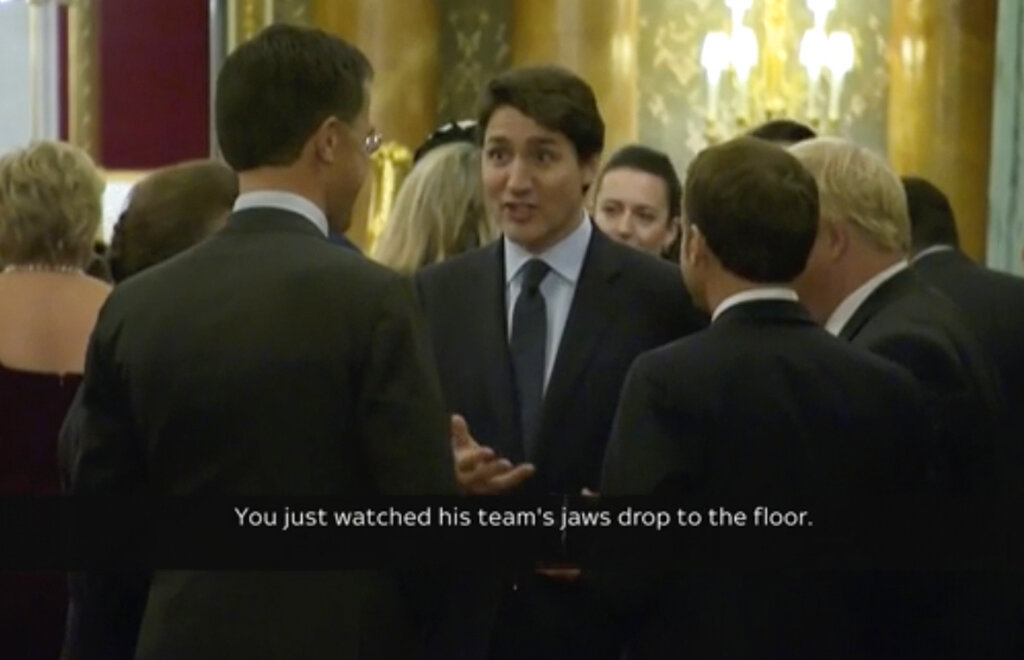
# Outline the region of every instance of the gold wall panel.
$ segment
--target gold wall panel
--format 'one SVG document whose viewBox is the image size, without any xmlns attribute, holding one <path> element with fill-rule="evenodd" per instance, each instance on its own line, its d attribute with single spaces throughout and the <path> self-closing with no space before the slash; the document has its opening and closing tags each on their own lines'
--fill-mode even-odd
<svg viewBox="0 0 1024 660">
<path fill-rule="evenodd" d="M 515 65 L 546 63 L 556 63 L 570 68 L 587 80 L 593 88 L 606 125 L 606 154 L 619 145 L 637 140 L 638 67 L 637 58 L 639 0 L 620 0 L 602 3 L 601 10 L 597 12 L 593 0 L 513 0 L 511 13 L 510 44 L 511 63 Z"/>
<path fill-rule="evenodd" d="M 893 0 L 889 50 L 891 83 L 889 102 L 889 158 L 899 173 L 920 175 L 932 181 L 948 195 L 956 213 L 962 248 L 975 259 L 983 256 L 986 239 L 987 201 L 990 154 L 995 33 L 997 0 Z"/>
<path fill-rule="evenodd" d="M 69 142 L 83 149 L 98 163 L 100 162 L 99 81 L 98 42 L 99 19 L 96 0 L 81 0 L 67 7 L 68 37 L 67 61 L 68 109 L 68 136 Z"/>
<path fill-rule="evenodd" d="M 440 20 L 436 0 L 312 0 L 309 9 L 311 23 L 346 40 L 361 49 L 368 57 L 375 71 L 372 89 L 371 120 L 386 141 L 415 148 L 436 126 L 439 37 Z M 367 232 L 367 219 L 374 210 L 370 208 L 371 186 L 368 182 L 362 190 L 354 212 L 352 225 L 347 237 L 365 249 L 369 247 L 374 237 Z M 378 208 L 376 212 L 379 216 L 384 209 Z M 373 224 L 379 224 L 379 217 Z"/>
<path fill-rule="evenodd" d="M 298 25 L 308 25 L 310 20 L 310 0 L 274 0 L 273 9 L 273 20 L 276 22 L 283 22 Z"/>
<path fill-rule="evenodd" d="M 240 44 L 252 38 L 264 28 L 273 22 L 274 14 L 274 5 L 272 0 L 228 0 L 227 9 L 227 46 L 228 52 L 232 51 Z"/>
</svg>

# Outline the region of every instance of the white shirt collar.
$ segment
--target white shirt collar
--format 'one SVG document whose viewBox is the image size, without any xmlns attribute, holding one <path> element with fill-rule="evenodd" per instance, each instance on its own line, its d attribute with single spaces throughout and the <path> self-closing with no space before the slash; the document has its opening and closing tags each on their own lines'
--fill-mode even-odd
<svg viewBox="0 0 1024 660">
<path fill-rule="evenodd" d="M 542 260 L 555 272 L 568 282 L 574 283 L 578 280 L 593 230 L 588 216 L 583 212 L 581 223 L 573 231 L 557 243 L 540 253 L 534 255 L 522 246 L 504 238 L 505 274 L 506 284 L 509 284 L 529 259 L 537 258 Z"/>
<path fill-rule="evenodd" d="M 793 289 L 786 287 L 770 287 L 766 286 L 753 288 L 730 295 L 717 306 L 712 315 L 712 322 L 728 309 L 744 303 L 763 300 L 781 300 L 797 302 L 798 298 L 797 294 Z"/>
<path fill-rule="evenodd" d="M 912 261 L 915 262 L 928 255 L 943 252 L 948 252 L 957 250 L 954 246 L 945 244 L 941 244 L 937 245 L 934 245 L 922 250 L 912 257 Z"/>
<path fill-rule="evenodd" d="M 306 198 L 293 193 L 279 190 L 258 190 L 240 194 L 236 200 L 233 208 L 235 212 L 247 209 L 261 207 L 270 207 L 285 210 L 301 215 L 309 220 L 326 236 L 328 235 L 328 224 L 326 216 L 322 209 Z"/>
<path fill-rule="evenodd" d="M 833 311 L 825 325 L 825 329 L 834 336 L 838 336 L 842 329 L 846 325 L 866 299 L 882 284 L 900 272 L 908 268 L 907 260 L 902 260 L 875 275 L 846 297 Z"/>
</svg>

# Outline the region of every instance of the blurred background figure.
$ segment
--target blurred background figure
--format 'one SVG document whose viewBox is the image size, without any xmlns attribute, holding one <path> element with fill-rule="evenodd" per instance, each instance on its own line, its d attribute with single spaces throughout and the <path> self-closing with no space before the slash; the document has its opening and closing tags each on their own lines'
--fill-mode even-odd
<svg viewBox="0 0 1024 660">
<path fill-rule="evenodd" d="M 486 214 L 483 203 L 480 173 L 480 149 L 475 145 L 460 140 L 431 149 L 420 159 L 403 182 L 396 198 L 387 224 L 373 247 L 371 255 L 374 259 L 400 273 L 411 274 L 420 268 L 493 241 L 498 235 L 496 225 Z"/>
<path fill-rule="evenodd" d="M 0 275 L 0 496 L 60 494 L 57 448 L 58 433 L 83 372 L 87 341 L 110 286 L 84 274 L 100 224 L 103 181 L 87 154 L 64 143 L 39 142 L 0 158 L 0 259 L 6 265 Z M 59 573 L 0 573 L 0 658 L 57 658 L 61 648 L 67 598 L 66 577 Z"/>
<path fill-rule="evenodd" d="M 141 181 L 133 188 L 126 208 L 115 225 L 108 256 L 108 262 L 112 278 L 117 282 L 171 257 L 200 241 L 223 225 L 239 193 L 237 176 L 227 165 L 211 160 L 197 160 L 182 163 L 158 170 Z"/>
<path fill-rule="evenodd" d="M 662 152 L 640 145 L 628 145 L 613 154 L 604 167 L 596 183 L 594 219 L 601 230 L 615 240 L 656 256 L 663 256 L 677 262 L 682 190 L 680 180 L 668 156 Z"/>
<path fill-rule="evenodd" d="M 89 261 L 85 269 L 86 274 L 90 276 L 112 284 L 114 281 L 110 271 L 108 260 L 108 255 L 109 245 L 101 240 L 96 240 L 93 244 Z"/>
<path fill-rule="evenodd" d="M 428 153 L 436 148 L 447 144 L 460 143 L 477 144 L 477 122 L 472 119 L 463 119 L 465 120 L 452 121 L 442 125 L 432 132 L 415 151 L 413 157 L 413 164 L 418 163 Z"/>
<path fill-rule="evenodd" d="M 799 122 L 789 119 L 780 118 L 767 121 L 750 130 L 747 135 L 769 141 L 784 147 L 817 137 L 817 133 L 810 127 Z"/>
<path fill-rule="evenodd" d="M 954 213 L 948 198 L 938 187 L 923 178 L 906 176 L 901 179 L 906 193 L 912 234 L 913 268 L 921 278 L 948 296 L 960 309 L 993 359 L 1003 390 L 1003 399 L 1006 403 L 1009 447 L 1013 459 L 999 461 L 1000 468 L 1010 471 L 1001 478 L 1003 482 L 1022 489 L 1019 469 L 1024 465 L 1024 380 L 1024 279 L 983 267 L 972 260 L 961 251 Z"/>
</svg>

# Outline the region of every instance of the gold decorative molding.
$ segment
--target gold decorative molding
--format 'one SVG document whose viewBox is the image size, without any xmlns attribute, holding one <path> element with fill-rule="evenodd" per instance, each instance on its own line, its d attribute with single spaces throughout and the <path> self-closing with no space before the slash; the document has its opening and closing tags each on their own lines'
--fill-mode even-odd
<svg viewBox="0 0 1024 660">
<path fill-rule="evenodd" d="M 68 42 L 66 71 L 68 90 L 68 134 L 69 142 L 81 148 L 99 162 L 100 127 L 99 118 L 98 14 L 97 9 L 98 0 L 78 0 L 67 7 Z"/>
<path fill-rule="evenodd" d="M 396 142 L 386 142 L 371 156 L 371 168 L 372 184 L 370 191 L 368 218 L 366 228 L 365 243 L 366 249 L 371 250 L 377 237 L 383 230 L 388 220 L 399 187 L 412 166 L 412 153 L 410 149 Z"/>
<path fill-rule="evenodd" d="M 309 25 L 310 19 L 311 0 L 274 0 L 273 13 L 273 20 L 298 25 Z"/>
<path fill-rule="evenodd" d="M 418 145 L 436 126 L 438 78 L 442 75 L 438 67 L 440 17 L 436 0 L 312 0 L 310 4 L 311 22 L 318 27 L 338 36 L 362 50 L 371 62 L 375 71 L 372 86 L 370 117 L 376 129 L 396 145 Z M 384 180 L 374 168 L 353 209 L 351 225 L 346 234 L 351 241 L 366 250 L 371 247 L 375 229 L 370 222 L 383 222 L 400 179 L 396 173 L 393 190 L 383 191 Z M 392 152 L 385 145 L 374 163 Z"/>
<path fill-rule="evenodd" d="M 240 44 L 250 39 L 274 21 L 275 4 L 274 0 L 228 0 L 228 12 L 227 40 L 228 52 L 232 51 Z"/>
<path fill-rule="evenodd" d="M 636 0 L 619 0 L 598 11 L 594 10 L 594 3 L 588 0 L 518 0 L 512 4 L 509 33 L 511 62 L 515 65 L 555 63 L 568 67 L 585 79 L 593 89 L 606 126 L 605 146 L 608 151 L 628 142 L 636 141 L 638 134 L 637 116 L 639 76 L 638 69 L 639 13 L 640 3 Z"/>
</svg>

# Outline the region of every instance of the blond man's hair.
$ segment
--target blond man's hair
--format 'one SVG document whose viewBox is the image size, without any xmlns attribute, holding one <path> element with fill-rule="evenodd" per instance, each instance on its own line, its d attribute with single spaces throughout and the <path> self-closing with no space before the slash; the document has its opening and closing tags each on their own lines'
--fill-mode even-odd
<svg viewBox="0 0 1024 660">
<path fill-rule="evenodd" d="M 905 253 L 909 251 L 911 239 L 910 221 L 906 198 L 900 179 L 881 157 L 862 147 L 846 140 L 835 138 L 817 138 L 795 144 L 788 148 L 814 176 L 819 188 L 821 215 L 826 221 L 837 222 L 844 221 L 853 226 L 877 248 L 884 251 Z"/>
<path fill-rule="evenodd" d="M 83 266 L 89 261 L 101 222 L 104 181 L 90 157 L 81 149 L 65 143 L 50 141 L 40 141 L 0 157 L 0 260 L 7 264 L 35 264 Z"/>
<path fill-rule="evenodd" d="M 487 216 L 483 203 L 479 147 L 466 143 L 454 143 L 433 148 L 415 165 L 399 189 L 387 223 L 371 250 L 371 257 L 401 274 L 411 274 L 424 266 L 439 262 L 453 255 L 492 241 L 499 235 L 495 224 Z"/>
</svg>

